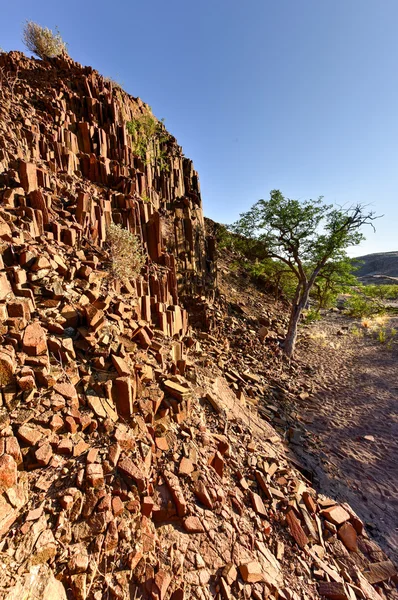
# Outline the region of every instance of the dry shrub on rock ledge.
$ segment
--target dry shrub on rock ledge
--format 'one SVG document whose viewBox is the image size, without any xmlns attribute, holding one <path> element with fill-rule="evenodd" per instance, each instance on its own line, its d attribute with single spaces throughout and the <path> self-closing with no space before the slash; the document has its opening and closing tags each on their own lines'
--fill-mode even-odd
<svg viewBox="0 0 398 600">
<path fill-rule="evenodd" d="M 111 274 L 117 279 L 121 281 L 131 280 L 137 277 L 145 263 L 145 259 L 138 236 L 125 229 L 120 225 L 111 223 L 107 230 L 107 242 L 109 243 L 112 263 L 111 266 Z"/>
<path fill-rule="evenodd" d="M 48 28 L 43 27 L 32 21 L 27 21 L 23 30 L 23 41 L 28 49 L 42 59 L 55 57 L 67 52 L 67 45 L 63 40 L 57 28 L 56 29 L 55 33 Z"/>
</svg>

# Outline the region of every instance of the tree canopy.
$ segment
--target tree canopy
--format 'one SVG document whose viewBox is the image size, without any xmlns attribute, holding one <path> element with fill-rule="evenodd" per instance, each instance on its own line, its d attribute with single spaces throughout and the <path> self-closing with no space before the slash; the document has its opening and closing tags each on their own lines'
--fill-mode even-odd
<svg viewBox="0 0 398 600">
<path fill-rule="evenodd" d="M 331 277 L 339 270 L 335 265 L 340 265 L 340 272 L 345 271 L 348 257 L 346 251 L 349 247 L 359 245 L 365 238 L 361 229 L 364 225 L 372 225 L 377 216 L 365 206 L 359 204 L 345 208 L 325 204 L 322 196 L 315 200 L 300 201 L 284 197 L 279 190 L 271 190 L 269 200 L 260 200 L 248 211 L 240 215 L 240 219 L 229 228 L 239 236 L 261 246 L 265 256 L 283 262 L 297 278 L 297 285 L 294 297 L 288 332 L 284 347 L 287 356 L 293 355 L 297 333 L 297 325 L 303 309 L 307 303 L 310 291 L 319 277 L 331 281 Z"/>
</svg>

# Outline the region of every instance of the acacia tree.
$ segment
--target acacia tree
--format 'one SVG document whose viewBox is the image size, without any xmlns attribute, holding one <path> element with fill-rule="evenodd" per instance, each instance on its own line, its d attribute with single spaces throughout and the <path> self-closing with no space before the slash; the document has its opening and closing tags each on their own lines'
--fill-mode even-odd
<svg viewBox="0 0 398 600">
<path fill-rule="evenodd" d="M 324 204 L 322 197 L 302 202 L 284 197 L 279 190 L 272 190 L 269 200 L 259 200 L 248 212 L 241 214 L 239 220 L 230 228 L 234 233 L 261 242 L 268 257 L 279 260 L 285 264 L 296 277 L 297 283 L 292 305 L 288 329 L 284 344 L 284 352 L 289 357 L 293 356 L 296 342 L 299 319 L 308 301 L 310 293 L 316 280 L 328 271 L 330 263 L 336 263 L 347 260 L 346 249 L 359 244 L 365 238 L 360 230 L 363 225 L 371 224 L 376 217 L 373 211 L 367 211 L 365 206 L 358 204 L 347 209 L 343 209 Z"/>
</svg>

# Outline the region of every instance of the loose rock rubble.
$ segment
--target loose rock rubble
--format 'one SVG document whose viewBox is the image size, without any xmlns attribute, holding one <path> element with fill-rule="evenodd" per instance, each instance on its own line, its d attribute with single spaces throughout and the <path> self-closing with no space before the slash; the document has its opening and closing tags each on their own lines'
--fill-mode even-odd
<svg viewBox="0 0 398 600">
<path fill-rule="evenodd" d="M 39 62 L 14 52 L 0 55 L 0 65 L 17 83 L 0 88 L 0 379 L 2 388 L 0 416 L 0 595 L 9 600 L 22 597 L 50 599 L 146 598 L 156 600 L 239 598 L 296 600 L 323 597 L 338 600 L 395 598 L 396 567 L 368 536 L 363 524 L 351 509 L 315 492 L 285 440 L 287 420 L 276 401 L 299 391 L 286 380 L 266 379 L 268 365 L 281 364 L 277 343 L 286 323 L 285 317 L 263 307 L 253 316 L 243 303 L 214 297 L 215 261 L 214 239 L 205 232 L 197 174 L 172 137 L 166 144 L 168 171 L 134 156 L 125 124 L 131 117 L 149 110 L 144 103 L 115 88 L 97 73 L 63 57 Z M 122 285 L 109 279 L 106 227 L 113 219 L 139 235 L 148 260 L 140 278 Z"/>
</svg>

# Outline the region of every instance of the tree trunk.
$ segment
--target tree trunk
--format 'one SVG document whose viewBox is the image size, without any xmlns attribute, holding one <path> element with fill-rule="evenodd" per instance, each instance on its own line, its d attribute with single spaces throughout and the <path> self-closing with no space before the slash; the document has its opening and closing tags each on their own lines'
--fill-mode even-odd
<svg viewBox="0 0 398 600">
<path fill-rule="evenodd" d="M 306 287 L 301 295 L 298 300 L 293 303 L 292 311 L 289 322 L 288 331 L 285 339 L 284 346 L 284 352 L 289 358 L 293 357 L 294 353 L 297 335 L 297 331 L 299 320 L 303 310 L 307 304 L 309 295 L 310 288 Z"/>
</svg>

